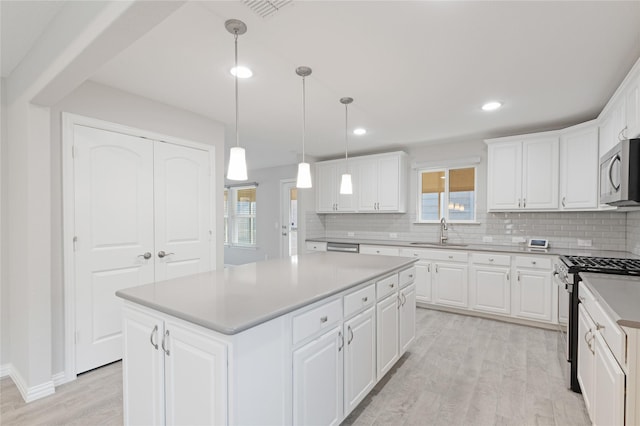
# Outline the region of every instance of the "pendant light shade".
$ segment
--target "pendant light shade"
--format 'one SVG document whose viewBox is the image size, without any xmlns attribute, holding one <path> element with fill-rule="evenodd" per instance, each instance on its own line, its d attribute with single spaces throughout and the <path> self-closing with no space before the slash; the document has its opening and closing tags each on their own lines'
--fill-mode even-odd
<svg viewBox="0 0 640 426">
<path fill-rule="evenodd" d="M 227 174 L 227 179 L 232 180 L 242 181 L 248 179 L 247 172 L 246 160 L 245 155 L 245 149 L 241 147 L 232 147 L 230 150 L 230 156 Z"/>
<path fill-rule="evenodd" d="M 296 74 L 302 77 L 302 113 L 303 117 L 302 142 L 302 162 L 298 164 L 298 170 L 296 188 L 311 188 L 312 184 L 310 168 L 310 164 L 305 162 L 305 147 L 306 125 L 306 96 L 305 77 L 309 76 L 312 72 L 311 68 L 305 66 L 296 67 Z"/>
<path fill-rule="evenodd" d="M 341 181 L 340 189 L 339 193 L 345 195 L 349 195 L 353 194 L 352 178 L 349 172 L 348 159 L 348 105 L 353 102 L 353 98 L 348 97 L 344 97 L 340 99 L 341 103 L 345 105 L 345 161 L 346 173 L 342 174 Z"/>
<path fill-rule="evenodd" d="M 238 129 L 239 113 L 238 86 L 238 72 L 235 76 L 235 121 L 236 147 L 231 147 L 227 175 L 227 179 L 232 180 L 247 180 L 247 168 L 244 148 L 240 147 L 239 142 L 239 133 Z M 230 33 L 234 35 L 235 59 L 235 69 L 238 69 L 238 46 L 237 44 L 238 36 L 244 34 L 247 30 L 247 26 L 242 21 L 235 19 L 230 19 L 225 22 L 225 27 Z"/>
</svg>

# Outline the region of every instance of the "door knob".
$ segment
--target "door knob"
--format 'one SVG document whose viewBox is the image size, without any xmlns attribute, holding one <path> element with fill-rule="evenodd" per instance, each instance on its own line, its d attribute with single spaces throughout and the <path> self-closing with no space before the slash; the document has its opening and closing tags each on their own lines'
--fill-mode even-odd
<svg viewBox="0 0 640 426">
<path fill-rule="evenodd" d="M 146 260 L 150 259 L 152 256 L 153 255 L 149 252 L 144 252 L 146 253 L 136 256 L 138 257 L 142 257 Z"/>
<path fill-rule="evenodd" d="M 162 250 L 158 252 L 158 257 L 161 258 L 165 258 L 163 257 L 171 255 L 176 254 L 172 252 L 168 253 L 165 253 L 165 251 L 162 251 Z"/>
</svg>

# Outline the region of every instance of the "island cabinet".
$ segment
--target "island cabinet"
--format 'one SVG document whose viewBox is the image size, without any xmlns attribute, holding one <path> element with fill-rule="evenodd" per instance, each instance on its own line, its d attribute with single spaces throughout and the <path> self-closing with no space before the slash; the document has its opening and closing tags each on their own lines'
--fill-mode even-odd
<svg viewBox="0 0 640 426">
<path fill-rule="evenodd" d="M 124 338 L 123 374 L 124 424 L 338 425 L 365 397 L 407 349 L 415 337 L 415 271 L 413 259 L 386 256 L 382 257 L 334 253 L 316 253 L 291 259 L 276 259 L 129 289 L 116 293 L 125 299 L 123 312 Z M 278 298 L 263 292 L 259 298 L 250 295 L 262 291 L 279 294 Z M 324 278 L 321 272 L 327 269 L 331 265 L 330 273 Z"/>
</svg>

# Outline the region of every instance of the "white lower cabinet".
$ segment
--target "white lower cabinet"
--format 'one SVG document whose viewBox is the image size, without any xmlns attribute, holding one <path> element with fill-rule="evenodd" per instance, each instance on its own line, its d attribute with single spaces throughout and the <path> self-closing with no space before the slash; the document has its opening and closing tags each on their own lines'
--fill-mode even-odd
<svg viewBox="0 0 640 426">
<path fill-rule="evenodd" d="M 308 425 L 312 424 L 325 425 L 338 425 L 343 417 L 343 358 L 344 340 L 341 327 L 335 327 L 318 338 L 299 349 L 293 352 L 293 422 L 297 425 Z"/>
<path fill-rule="evenodd" d="M 596 327 L 593 321 L 586 312 L 583 304 L 579 304 L 578 323 L 578 366 L 577 377 L 582 393 L 585 404 L 590 417 L 593 419 L 593 410 L 592 403 L 594 391 L 594 367 L 595 361 L 594 341 L 593 331 Z"/>
<path fill-rule="evenodd" d="M 125 424 L 223 424 L 227 422 L 227 346 L 208 333 L 186 323 L 175 321 L 132 309 L 124 309 L 124 324 L 123 391 Z"/>
<path fill-rule="evenodd" d="M 380 378 L 387 373 L 399 358 L 399 327 L 398 304 L 398 297 L 396 292 L 393 292 L 384 299 L 378 302 L 376 307 L 377 329 L 377 377 Z"/>
<path fill-rule="evenodd" d="M 421 260 L 415 265 L 416 269 L 416 277 L 415 281 L 416 287 L 416 301 L 429 303 L 432 302 L 432 275 L 431 273 L 432 265 L 430 261 Z"/>
<path fill-rule="evenodd" d="M 516 281 L 514 287 L 515 303 L 514 310 L 514 314 L 519 317 L 543 321 L 548 322 L 552 320 L 552 294 L 551 290 L 552 284 L 551 279 L 551 275 L 549 271 L 540 271 L 521 269 L 516 269 Z"/>
<path fill-rule="evenodd" d="M 400 290 L 399 309 L 399 346 L 400 354 L 404 353 L 415 339 L 416 319 L 416 284 L 410 284 Z"/>
<path fill-rule="evenodd" d="M 594 344 L 595 359 L 594 366 L 594 388 L 592 406 L 592 420 L 595 425 L 624 425 L 625 384 L 625 375 L 612 353 L 609 349 L 603 337 L 600 333 L 595 333 Z"/>
<path fill-rule="evenodd" d="M 355 408 L 373 388 L 376 382 L 376 335 L 375 308 L 372 307 L 344 323 L 344 334 L 346 341 L 344 356 L 345 361 L 344 374 L 344 406 L 345 416 Z"/>
<path fill-rule="evenodd" d="M 460 264 L 439 262 L 434 265 L 433 285 L 434 289 L 434 303 L 461 308 L 468 308 L 468 268 L 467 264 Z"/>
<path fill-rule="evenodd" d="M 507 255 L 479 253 L 474 253 L 471 257 L 470 282 L 469 288 L 470 292 L 470 308 L 474 310 L 505 315 L 511 314 L 510 269 L 511 257 Z"/>
</svg>

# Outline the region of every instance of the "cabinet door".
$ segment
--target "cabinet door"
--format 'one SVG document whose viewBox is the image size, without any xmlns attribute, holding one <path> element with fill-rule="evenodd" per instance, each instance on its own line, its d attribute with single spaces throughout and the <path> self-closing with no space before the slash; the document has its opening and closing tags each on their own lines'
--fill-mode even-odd
<svg viewBox="0 0 640 426">
<path fill-rule="evenodd" d="M 629 139 L 640 137 L 640 75 L 630 85 L 626 92 L 625 117 L 626 115 L 625 123 L 627 128 L 624 135 Z"/>
<path fill-rule="evenodd" d="M 517 141 L 515 142 L 491 144 L 488 147 L 488 210 L 513 210 L 521 208 L 522 160 L 522 143 Z"/>
<path fill-rule="evenodd" d="M 470 285 L 471 305 L 472 309 L 481 311 L 509 315 L 511 310 L 510 307 L 511 304 L 509 268 L 505 267 L 477 266 L 473 266 L 471 270 L 471 281 Z"/>
<path fill-rule="evenodd" d="M 336 196 L 338 189 L 336 178 L 336 163 L 317 163 L 316 166 L 316 203 L 316 212 L 335 212 Z"/>
<path fill-rule="evenodd" d="M 400 206 L 400 195 L 399 191 L 405 189 L 399 187 L 400 181 L 400 161 L 399 157 L 394 155 L 390 157 L 378 159 L 378 175 L 377 177 L 378 195 L 377 199 L 379 211 L 404 211 L 404 206 Z"/>
<path fill-rule="evenodd" d="M 416 284 L 412 284 L 400 290 L 401 305 L 399 311 L 399 355 L 404 354 L 415 338 L 416 308 Z"/>
<path fill-rule="evenodd" d="M 215 340 L 212 336 L 201 332 L 194 327 L 173 321 L 165 321 L 165 332 L 164 339 L 161 344 L 165 349 L 165 389 L 166 423 L 172 425 L 225 424 L 227 420 L 227 351 L 226 344 Z"/>
<path fill-rule="evenodd" d="M 588 128 L 575 131 L 569 131 L 562 135 L 560 147 L 560 208 L 565 209 L 575 209 L 596 208 L 598 203 L 598 193 L 599 183 L 598 179 L 599 165 L 598 138 L 598 129 L 595 125 Z"/>
<path fill-rule="evenodd" d="M 559 141 L 557 137 L 548 137 L 523 142 L 522 189 L 522 207 L 525 209 L 558 209 L 559 160 Z"/>
<path fill-rule="evenodd" d="M 431 291 L 432 285 L 431 263 L 427 262 L 419 261 L 416 265 L 416 276 L 415 280 L 416 290 L 416 301 L 422 302 L 431 303 L 432 299 Z"/>
<path fill-rule="evenodd" d="M 517 277 L 514 290 L 515 301 L 514 314 L 520 317 L 545 321 L 551 321 L 552 317 L 552 309 L 551 280 L 550 273 L 545 271 L 542 272 L 519 269 L 516 272 Z"/>
<path fill-rule="evenodd" d="M 464 308 L 468 307 L 468 269 L 467 265 L 442 263 L 436 263 L 434 266 L 434 286 L 435 290 L 434 299 L 434 303 L 445 305 Z"/>
<path fill-rule="evenodd" d="M 125 425 L 157 425 L 164 424 L 164 354 L 160 347 L 160 342 L 164 332 L 162 320 L 158 317 L 141 313 L 137 310 L 125 309 L 123 319 L 123 416 Z"/>
<path fill-rule="evenodd" d="M 625 379 L 625 375 L 600 334 L 596 333 L 595 343 L 594 388 L 592 404 L 592 420 L 595 425 L 624 425 Z"/>
<path fill-rule="evenodd" d="M 293 423 L 297 425 L 338 425 L 342 417 L 343 391 L 343 348 L 345 343 L 340 327 L 336 327 L 293 353 Z"/>
<path fill-rule="evenodd" d="M 357 168 L 358 180 L 357 184 L 358 196 L 358 211 L 364 212 L 368 211 L 372 212 L 377 211 L 378 195 L 378 162 L 375 160 L 362 160 L 357 163 Z"/>
<path fill-rule="evenodd" d="M 399 330 L 398 309 L 398 294 L 394 292 L 385 299 L 377 303 L 376 313 L 377 327 L 377 376 L 379 380 L 390 370 L 399 357 L 399 341 L 398 334 Z"/>
<path fill-rule="evenodd" d="M 594 363 L 595 359 L 594 352 L 594 333 L 596 329 L 595 325 L 582 304 L 579 304 L 578 321 L 578 366 L 577 377 L 582 393 L 583 398 L 588 412 L 591 419 L 593 419 L 593 403 L 592 405 L 594 390 Z"/>
<path fill-rule="evenodd" d="M 344 334 L 346 341 L 345 347 L 344 386 L 345 398 L 344 402 L 345 416 L 349 414 L 364 398 L 374 386 L 376 382 L 376 342 L 375 307 L 370 308 L 344 324 Z"/>
</svg>

